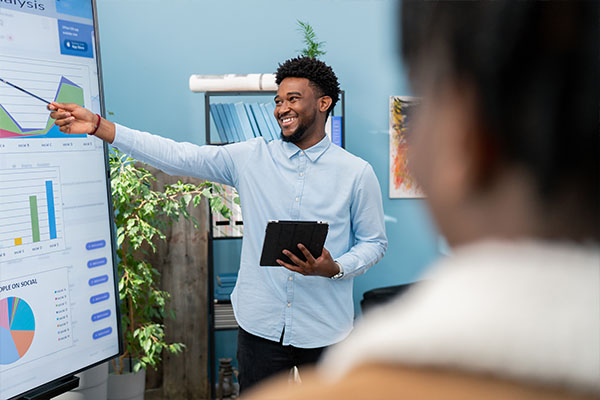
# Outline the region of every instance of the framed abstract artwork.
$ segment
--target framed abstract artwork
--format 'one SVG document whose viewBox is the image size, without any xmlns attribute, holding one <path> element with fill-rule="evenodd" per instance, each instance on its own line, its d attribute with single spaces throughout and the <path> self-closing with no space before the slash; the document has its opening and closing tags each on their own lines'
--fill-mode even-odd
<svg viewBox="0 0 600 400">
<path fill-rule="evenodd" d="M 390 96 L 389 107 L 389 163 L 390 167 L 389 174 L 389 198 L 420 198 L 425 197 L 421 189 L 409 172 L 408 163 L 408 139 L 411 134 L 410 123 L 419 99 L 414 97 L 400 96 Z"/>
</svg>

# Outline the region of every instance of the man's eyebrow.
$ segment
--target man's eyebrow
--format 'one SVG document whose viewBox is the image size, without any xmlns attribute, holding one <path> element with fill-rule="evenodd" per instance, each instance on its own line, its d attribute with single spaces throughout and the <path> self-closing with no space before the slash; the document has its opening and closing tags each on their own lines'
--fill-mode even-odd
<svg viewBox="0 0 600 400">
<path fill-rule="evenodd" d="M 287 95 L 288 97 L 294 95 L 298 96 L 302 96 L 302 93 L 298 92 L 290 92 L 286 93 L 286 97 Z M 281 97 L 278 94 L 274 97 L 274 101 L 278 101 L 276 100 Z"/>
</svg>

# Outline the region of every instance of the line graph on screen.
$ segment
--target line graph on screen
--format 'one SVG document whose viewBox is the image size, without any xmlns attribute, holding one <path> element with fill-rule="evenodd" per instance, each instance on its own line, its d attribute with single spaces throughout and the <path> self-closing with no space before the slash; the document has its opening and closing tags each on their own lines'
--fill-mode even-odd
<svg viewBox="0 0 600 400">
<path fill-rule="evenodd" d="M 87 66 L 83 65 L 44 61 L 23 58 L 0 56 L 0 73 L 4 79 L 42 98 L 59 102 L 74 103 L 84 106 L 91 101 L 85 97 L 89 90 L 89 74 Z M 66 137 L 64 133 L 60 132 L 50 117 L 45 104 L 39 100 L 8 85 L 0 83 L 0 138 L 33 138 Z M 86 135 L 68 135 L 70 137 Z"/>
</svg>

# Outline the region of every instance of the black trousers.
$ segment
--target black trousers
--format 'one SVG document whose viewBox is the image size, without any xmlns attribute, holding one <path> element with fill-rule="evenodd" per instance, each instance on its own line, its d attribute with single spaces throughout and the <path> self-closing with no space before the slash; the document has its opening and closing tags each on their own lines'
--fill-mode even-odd
<svg viewBox="0 0 600 400">
<path fill-rule="evenodd" d="M 246 390 L 261 381 L 280 372 L 288 371 L 295 366 L 307 365 L 316 363 L 326 347 L 306 349 L 282 344 L 283 335 L 279 342 L 271 341 L 251 334 L 239 327 L 238 334 L 238 338 L 237 357 L 239 374 L 238 379 L 240 386 L 240 393 Z"/>
</svg>

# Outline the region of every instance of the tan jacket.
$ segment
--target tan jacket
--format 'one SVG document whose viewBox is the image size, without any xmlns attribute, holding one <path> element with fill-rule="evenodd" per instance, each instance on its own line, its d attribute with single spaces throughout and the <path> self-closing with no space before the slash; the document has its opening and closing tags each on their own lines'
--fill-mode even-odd
<svg viewBox="0 0 600 400">
<path fill-rule="evenodd" d="M 364 316 L 350 336 L 327 351 L 314 372 L 300 371 L 303 385 L 288 387 L 286 379 L 258 389 L 249 399 L 569 399 L 600 398 L 600 245 L 520 240 L 516 241 L 485 241 L 456 249 L 453 256 L 439 261 L 426 279 L 395 301 Z"/>
<path fill-rule="evenodd" d="M 411 368 L 381 364 L 365 364 L 352 370 L 340 380 L 331 382 L 318 376 L 316 371 L 301 372 L 302 384 L 287 383 L 287 375 L 276 378 L 263 384 L 240 398 L 244 400 L 316 400 L 320 399 L 335 400 L 389 400 L 393 399 L 428 400 L 556 400 L 573 400 L 596 399 L 600 397 L 583 393 L 571 393 L 555 388 L 521 384 L 488 376 L 445 370 Z"/>
</svg>

